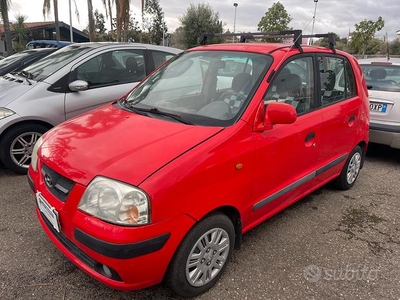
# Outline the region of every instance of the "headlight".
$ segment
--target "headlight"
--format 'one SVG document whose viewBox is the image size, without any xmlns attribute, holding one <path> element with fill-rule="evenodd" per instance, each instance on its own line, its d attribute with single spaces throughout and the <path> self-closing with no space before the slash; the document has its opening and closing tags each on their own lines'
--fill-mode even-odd
<svg viewBox="0 0 400 300">
<path fill-rule="evenodd" d="M 37 154 L 39 147 L 42 145 L 43 141 L 41 136 L 36 142 L 32 151 L 31 162 L 32 169 L 36 172 L 37 170 L 37 166 L 38 156 Z"/>
<path fill-rule="evenodd" d="M 117 224 L 131 226 L 148 224 L 150 220 L 149 213 L 149 203 L 148 196 L 142 191 L 132 186 L 110 179 L 98 176 L 90 183 L 82 197 L 78 206 L 80 210 L 105 221 Z"/>
<path fill-rule="evenodd" d="M 3 107 L 0 107 L 0 119 L 2 119 L 12 115 L 16 113 L 14 112 L 13 111 Z"/>
</svg>

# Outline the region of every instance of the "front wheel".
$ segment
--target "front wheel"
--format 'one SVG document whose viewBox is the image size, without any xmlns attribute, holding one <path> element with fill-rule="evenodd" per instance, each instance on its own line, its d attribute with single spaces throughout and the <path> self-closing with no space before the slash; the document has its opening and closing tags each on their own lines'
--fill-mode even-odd
<svg viewBox="0 0 400 300">
<path fill-rule="evenodd" d="M 361 146 L 356 146 L 351 153 L 348 158 L 342 170 L 340 176 L 335 179 L 334 183 L 337 188 L 343 190 L 347 190 L 351 188 L 354 184 L 359 174 L 361 168 L 363 156 Z"/>
<path fill-rule="evenodd" d="M 6 132 L 1 141 L 0 146 L 0 158 L 5 166 L 16 173 L 21 174 L 26 174 L 31 161 L 32 150 L 36 142 L 42 134 L 46 132 L 48 128 L 42 125 L 36 124 L 23 124 L 17 126 Z"/>
<path fill-rule="evenodd" d="M 198 223 L 187 235 L 178 249 L 172 260 L 167 274 L 166 281 L 174 292 L 183 297 L 193 297 L 202 294 L 213 286 L 219 279 L 226 267 L 233 251 L 235 235 L 234 227 L 231 220 L 225 215 L 221 214 L 213 214 Z"/>
</svg>

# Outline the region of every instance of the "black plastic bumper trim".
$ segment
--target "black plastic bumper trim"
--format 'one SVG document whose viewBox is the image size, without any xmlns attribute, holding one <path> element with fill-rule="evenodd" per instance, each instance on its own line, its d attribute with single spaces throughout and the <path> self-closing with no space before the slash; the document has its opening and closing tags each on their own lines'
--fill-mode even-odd
<svg viewBox="0 0 400 300">
<path fill-rule="evenodd" d="M 170 236 L 170 232 L 150 239 L 135 243 L 131 244 L 119 244 L 109 243 L 98 239 L 78 229 L 75 229 L 74 234 L 76 239 L 87 247 L 98 253 L 106 256 L 111 258 L 124 259 L 128 259 L 147 254 L 160 250 L 165 244 Z"/>
<path fill-rule="evenodd" d="M 34 192 L 35 192 L 34 184 L 32 179 L 29 174 L 28 172 L 27 177 L 27 178 L 29 185 Z"/>
<path fill-rule="evenodd" d="M 369 128 L 370 130 L 386 132 L 399 133 L 400 133 L 400 126 L 398 125 L 388 125 L 382 124 L 370 123 Z"/>
</svg>

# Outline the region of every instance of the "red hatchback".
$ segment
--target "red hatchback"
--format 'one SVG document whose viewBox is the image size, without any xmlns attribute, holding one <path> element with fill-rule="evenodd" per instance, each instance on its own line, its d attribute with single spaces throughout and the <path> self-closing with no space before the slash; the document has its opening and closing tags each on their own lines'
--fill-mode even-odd
<svg viewBox="0 0 400 300">
<path fill-rule="evenodd" d="M 96 279 L 113 288 L 124 290 L 140 289 L 166 281 L 175 292 L 183 296 L 199 295 L 214 285 L 227 265 L 234 248 L 240 246 L 243 234 L 306 195 L 333 180 L 339 189 L 352 188 L 362 166 L 368 142 L 369 114 L 368 94 L 362 72 L 356 60 L 349 54 L 330 48 L 298 45 L 298 34 L 293 44 L 242 43 L 207 45 L 188 50 L 157 70 L 121 100 L 61 124 L 42 136 L 35 146 L 28 178 L 35 195 L 39 221 L 54 244 L 74 263 Z"/>
</svg>

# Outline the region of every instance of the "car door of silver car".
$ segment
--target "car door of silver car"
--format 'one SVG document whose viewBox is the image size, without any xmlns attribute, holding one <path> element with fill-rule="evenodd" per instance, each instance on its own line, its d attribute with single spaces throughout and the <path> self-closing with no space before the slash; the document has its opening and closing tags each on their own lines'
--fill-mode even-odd
<svg viewBox="0 0 400 300">
<path fill-rule="evenodd" d="M 65 95 L 65 117 L 68 119 L 77 115 L 118 99 L 128 92 L 146 76 L 144 61 L 145 54 L 144 49 L 127 49 L 121 50 L 116 50 L 99 53 L 91 57 L 83 62 L 76 65 L 71 69 L 69 80 L 69 88 Z"/>
</svg>

